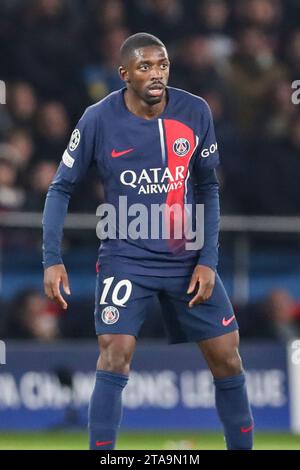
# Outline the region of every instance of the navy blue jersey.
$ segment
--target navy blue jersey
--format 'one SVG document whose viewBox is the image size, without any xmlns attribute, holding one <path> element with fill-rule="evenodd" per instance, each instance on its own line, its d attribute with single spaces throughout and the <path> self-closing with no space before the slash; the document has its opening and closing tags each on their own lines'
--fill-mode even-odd
<svg viewBox="0 0 300 470">
<path fill-rule="evenodd" d="M 138 117 L 129 111 L 124 100 L 124 89 L 115 92 L 86 110 L 73 132 L 69 143 L 48 193 L 43 219 L 44 229 L 44 267 L 61 263 L 60 247 L 64 217 L 67 210 L 68 200 L 75 184 L 83 177 L 91 165 L 96 166 L 104 188 L 105 202 L 111 204 L 116 209 L 116 237 L 109 237 L 101 242 L 99 250 L 99 263 L 119 266 L 117 270 L 137 274 L 144 274 L 165 276 L 188 273 L 197 263 L 206 265 L 215 269 L 217 262 L 219 219 L 218 186 L 214 171 L 219 162 L 219 157 L 210 108 L 203 99 L 182 90 L 167 87 L 168 100 L 163 113 L 157 118 L 148 120 Z M 205 217 L 204 247 L 200 250 L 186 250 L 175 241 L 163 239 L 160 232 L 158 238 L 151 238 L 151 217 L 148 221 L 148 226 L 141 229 L 148 232 L 148 236 L 141 238 L 131 237 L 119 223 L 126 216 L 128 224 L 136 219 L 134 215 L 127 214 L 123 204 L 120 210 L 120 199 L 124 195 L 127 207 L 140 203 L 151 211 L 151 207 L 156 204 L 178 205 L 183 208 L 186 203 L 193 205 L 197 202 L 204 203 Z"/>
</svg>

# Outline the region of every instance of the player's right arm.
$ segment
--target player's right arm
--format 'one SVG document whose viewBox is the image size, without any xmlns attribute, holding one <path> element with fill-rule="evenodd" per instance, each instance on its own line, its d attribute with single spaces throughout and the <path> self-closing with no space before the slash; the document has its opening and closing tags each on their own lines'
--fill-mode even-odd
<svg viewBox="0 0 300 470">
<path fill-rule="evenodd" d="M 88 108 L 78 123 L 76 128 L 73 132 L 68 146 L 63 155 L 62 159 L 52 183 L 49 188 L 46 199 L 43 216 L 43 255 L 44 277 L 44 287 L 46 295 L 51 299 L 57 302 L 63 309 L 67 309 L 67 304 L 60 292 L 61 285 L 67 295 L 70 291 L 67 272 L 64 266 L 61 254 L 61 243 L 63 235 L 63 228 L 70 198 L 76 183 L 84 176 L 94 160 L 95 149 L 96 141 L 97 129 L 96 113 L 94 107 Z"/>
</svg>

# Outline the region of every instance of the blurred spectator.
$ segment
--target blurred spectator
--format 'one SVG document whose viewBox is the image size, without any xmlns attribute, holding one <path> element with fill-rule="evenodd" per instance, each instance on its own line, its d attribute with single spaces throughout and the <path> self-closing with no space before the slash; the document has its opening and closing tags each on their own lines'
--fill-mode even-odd
<svg viewBox="0 0 300 470">
<path fill-rule="evenodd" d="M 26 127 L 30 130 L 34 125 L 34 121 L 37 108 L 37 100 L 36 95 L 31 85 L 27 83 L 23 82 L 17 82 L 9 89 L 8 100 L 8 105 L 10 110 L 11 116 L 13 120 L 15 125 L 20 126 Z"/>
<path fill-rule="evenodd" d="M 282 137 L 287 137 L 290 128 L 290 124 L 297 113 L 297 107 L 292 103 L 291 96 L 291 82 L 287 80 L 280 80 L 275 82 L 271 88 L 266 100 L 266 104 L 263 110 L 259 121 L 263 136 L 269 139 L 276 139 Z"/>
<path fill-rule="evenodd" d="M 4 139 L 7 133 L 11 130 L 13 126 L 13 122 L 12 117 L 9 112 L 6 106 L 0 105 L 0 139 Z"/>
<path fill-rule="evenodd" d="M 82 71 L 84 82 L 87 82 L 88 87 L 93 86 L 92 83 L 96 83 L 96 88 L 98 88 L 97 82 L 101 82 L 102 78 L 105 82 L 105 78 L 97 77 L 97 69 L 101 67 L 103 60 L 104 62 L 103 54 L 105 54 L 105 47 L 103 39 L 113 31 L 122 31 L 126 30 L 128 32 L 127 36 L 130 34 L 128 30 L 128 17 L 124 2 L 120 0 L 103 0 L 100 2 L 97 0 L 91 0 L 89 7 L 87 20 L 85 23 L 83 39 L 85 46 L 85 56 L 84 67 Z M 97 96 L 105 96 L 109 89 L 103 84 L 101 93 L 95 94 L 96 98 L 93 98 L 94 94 L 88 89 L 90 100 L 94 101 L 98 100 Z M 119 52 L 118 47 L 114 53 L 114 63 L 116 64 L 115 55 Z M 118 75 L 116 68 L 114 71 L 114 81 Z"/>
<path fill-rule="evenodd" d="M 70 124 L 66 110 L 62 103 L 56 102 L 48 102 L 41 106 L 38 113 L 37 134 L 37 151 L 39 159 L 48 160 L 52 160 L 59 162 L 68 142 L 70 131 Z"/>
<path fill-rule="evenodd" d="M 300 305 L 290 296 L 289 292 L 283 289 L 278 289 L 272 291 L 266 299 L 265 308 L 266 313 L 270 321 L 270 326 L 274 336 L 283 341 L 288 341 L 299 336 L 300 332 L 298 317 L 300 308 Z"/>
<path fill-rule="evenodd" d="M 7 318 L 7 322 L 5 332 L 5 336 L 9 338 L 28 339 L 35 339 L 41 341 L 51 341 L 56 339 L 60 336 L 59 321 L 59 316 L 60 312 L 58 306 L 47 299 L 37 291 L 29 289 L 19 294 L 17 298 L 12 302 L 9 314 Z"/>
<path fill-rule="evenodd" d="M 186 89 L 195 94 L 201 94 L 210 89 L 218 90 L 224 93 L 225 85 L 224 80 L 218 71 L 216 65 L 212 52 L 212 44 L 210 40 L 204 36 L 198 35 L 194 35 L 183 40 L 178 50 L 175 58 L 172 65 L 173 71 L 170 78 L 171 84 L 180 88 Z"/>
<path fill-rule="evenodd" d="M 299 336 L 300 332 L 300 303 L 296 301 L 291 296 L 287 290 L 283 289 L 273 289 L 263 301 L 256 305 L 248 306 L 246 314 L 247 318 L 247 325 L 245 325 L 243 330 L 244 334 L 250 337 L 274 339 L 284 342 L 291 340 Z"/>
<path fill-rule="evenodd" d="M 211 47 L 211 52 L 215 60 L 218 60 L 219 64 L 222 63 L 230 57 L 234 50 L 234 43 L 233 38 L 230 37 L 230 10 L 229 3 L 224 0 L 206 0 L 202 2 L 196 2 L 196 9 L 195 14 L 193 17 L 193 29 L 202 35 L 209 36 Z"/>
<path fill-rule="evenodd" d="M 236 13 L 237 15 L 237 20 L 241 26 L 252 26 L 262 28 L 266 32 L 276 32 L 280 23 L 282 19 L 282 5 L 281 0 L 244 0 L 235 2 Z"/>
<path fill-rule="evenodd" d="M 77 87 L 82 58 L 80 35 L 81 30 L 75 13 L 76 9 L 71 7 L 71 3 L 64 0 L 32 0 L 21 4 L 19 15 L 19 43 L 17 48 L 18 74 L 33 85 L 44 99 L 60 99 L 66 102 L 70 94 L 75 99 L 74 91 Z"/>
<path fill-rule="evenodd" d="M 255 152 L 251 161 L 251 171 L 249 175 L 252 182 L 251 195 L 249 194 L 252 204 L 252 213 L 259 214 L 288 215 L 300 215 L 300 198 L 299 185 L 300 163 L 300 114 L 296 114 L 298 115 L 290 122 L 288 135 L 274 139 L 266 140 L 257 142 L 257 147 Z"/>
<path fill-rule="evenodd" d="M 51 183 L 56 172 L 57 166 L 54 162 L 49 161 L 45 161 L 37 164 L 33 169 L 31 176 L 29 187 L 30 188 L 26 195 L 26 198 L 23 206 L 23 210 L 32 211 L 42 211 L 44 206 L 46 196 L 49 186 Z"/>
<path fill-rule="evenodd" d="M 0 211 L 5 210 L 16 210 L 20 209 L 23 203 L 25 195 L 23 190 L 16 186 L 17 182 L 17 169 L 14 163 L 10 160 L 4 157 L 0 154 Z"/>
<path fill-rule="evenodd" d="M 116 28 L 106 34 L 97 40 L 97 44 L 98 48 L 97 53 L 97 62 L 95 63 L 87 64 L 83 71 L 83 77 L 87 94 L 92 102 L 98 101 L 111 92 L 116 90 L 124 86 L 123 82 L 120 78 L 118 72 L 120 46 L 129 34 L 128 30 L 124 28 Z"/>
<path fill-rule="evenodd" d="M 292 33 L 288 39 L 287 44 L 286 50 L 286 54 L 287 64 L 289 68 L 289 76 L 291 80 L 299 79 L 300 75 L 300 30 L 298 29 Z"/>
<path fill-rule="evenodd" d="M 203 98 L 207 100 L 213 115 L 217 140 L 221 157 L 221 164 L 218 171 L 221 193 L 221 203 L 222 213 L 230 213 L 242 212 L 244 205 L 244 201 L 245 183 L 248 177 L 247 167 L 245 163 L 245 154 L 241 140 L 234 126 L 232 116 L 233 111 L 228 100 L 218 91 L 211 90 L 202 94 Z"/>
<path fill-rule="evenodd" d="M 232 95 L 236 98 L 237 118 L 237 122 L 241 132 L 245 135 L 254 135 L 257 131 L 257 119 L 262 113 L 266 100 L 267 95 L 274 84 L 286 76 L 286 70 L 277 60 L 274 51 L 274 45 L 270 37 L 265 34 L 262 30 L 252 27 L 247 27 L 241 31 L 239 37 L 238 50 L 233 56 L 229 70 L 228 77 L 232 87 Z"/>
<path fill-rule="evenodd" d="M 33 157 L 34 153 L 34 144 L 33 139 L 29 132 L 21 128 L 15 128 L 8 134 L 7 141 L 10 146 L 15 152 L 16 155 L 14 159 L 14 162 L 19 170 L 20 171 L 24 171 L 29 165 Z"/>
<path fill-rule="evenodd" d="M 228 27 L 228 24 L 230 16 L 230 8 L 228 3 L 224 0 L 205 0 L 202 2 L 196 3 L 196 11 L 197 15 L 195 20 L 199 22 L 199 26 L 201 29 L 202 34 L 224 34 L 228 35 L 230 31 Z"/>
<path fill-rule="evenodd" d="M 95 0 L 91 2 L 91 13 L 90 18 L 88 24 L 88 28 L 87 33 L 92 40 L 100 34 L 98 33 L 107 33 L 112 30 L 119 28 L 126 27 L 128 23 L 128 19 L 126 13 L 125 4 L 120 0 L 101 0 L 101 2 Z"/>
<path fill-rule="evenodd" d="M 189 8 L 184 8 L 184 4 L 183 0 L 154 0 L 148 1 L 140 0 L 135 2 L 135 6 L 138 10 L 139 14 L 134 18 L 135 22 L 133 25 L 134 32 L 141 31 L 145 31 L 158 36 L 166 45 L 170 49 L 169 52 L 172 52 L 172 47 L 181 38 L 190 33 L 192 25 L 188 13 Z"/>
</svg>

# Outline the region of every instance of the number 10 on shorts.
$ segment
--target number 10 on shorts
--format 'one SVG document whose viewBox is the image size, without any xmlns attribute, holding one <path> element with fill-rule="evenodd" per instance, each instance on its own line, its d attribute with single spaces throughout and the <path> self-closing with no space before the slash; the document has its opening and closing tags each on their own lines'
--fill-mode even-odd
<svg viewBox="0 0 300 470">
<path fill-rule="evenodd" d="M 109 291 L 112 289 L 111 300 L 113 304 L 124 308 L 126 303 L 129 299 L 132 291 L 132 284 L 130 280 L 126 279 L 120 281 L 112 288 L 112 284 L 115 278 L 114 277 L 110 277 L 103 280 L 103 285 L 104 285 L 102 293 L 99 304 L 102 305 L 106 305 L 109 303 L 106 301 Z M 120 290 L 125 286 L 125 292 L 120 295 Z"/>
</svg>

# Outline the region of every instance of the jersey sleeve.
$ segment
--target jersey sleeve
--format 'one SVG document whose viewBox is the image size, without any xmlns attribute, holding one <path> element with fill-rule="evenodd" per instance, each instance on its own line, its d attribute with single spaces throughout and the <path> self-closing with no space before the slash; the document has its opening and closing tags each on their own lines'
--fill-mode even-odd
<svg viewBox="0 0 300 470">
<path fill-rule="evenodd" d="M 199 140 L 198 153 L 196 161 L 196 165 L 200 171 L 200 169 L 212 169 L 216 168 L 219 164 L 219 158 L 218 145 L 216 139 L 214 126 L 212 114 L 209 105 L 202 99 L 202 107 L 203 105 L 200 121 Z"/>
<path fill-rule="evenodd" d="M 49 188 L 46 199 L 43 215 L 43 262 L 44 268 L 57 264 L 62 264 L 61 245 L 64 221 L 67 213 L 69 201 L 76 183 L 83 178 L 89 168 L 93 163 L 95 159 L 95 152 L 97 132 L 97 124 L 95 114 L 88 108 L 78 123 L 72 134 L 67 148 L 63 154 L 62 159 L 52 183 Z"/>
<path fill-rule="evenodd" d="M 218 240 L 219 234 L 220 217 L 219 194 L 219 186 L 215 168 L 219 165 L 219 155 L 211 110 L 206 102 L 202 100 L 203 107 L 200 122 L 201 124 L 198 151 L 196 155 L 194 168 L 197 184 L 196 183 L 197 201 L 199 203 L 204 204 L 204 244 L 199 254 L 198 264 L 205 265 L 215 270 L 218 263 L 218 250 L 219 244 Z"/>
<path fill-rule="evenodd" d="M 198 174 L 197 197 L 197 202 L 204 205 L 204 244 L 199 255 L 198 264 L 205 265 L 216 271 L 218 261 L 219 235 L 220 219 L 219 190 L 219 185 L 215 169 L 204 169 Z"/>
<path fill-rule="evenodd" d="M 75 184 L 84 177 L 89 167 L 93 164 L 95 152 L 97 132 L 97 120 L 95 114 L 91 108 L 88 108 L 79 121 L 72 133 L 67 147 L 63 154 L 61 162 L 53 182 L 59 181 L 63 180 L 71 184 Z"/>
</svg>

